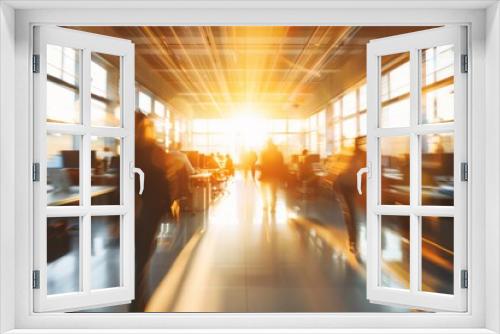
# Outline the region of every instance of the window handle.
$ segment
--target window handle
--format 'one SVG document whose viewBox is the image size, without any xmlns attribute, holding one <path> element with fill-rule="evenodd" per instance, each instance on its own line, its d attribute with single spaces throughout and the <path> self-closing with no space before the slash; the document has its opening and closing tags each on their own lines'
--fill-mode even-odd
<svg viewBox="0 0 500 334">
<path fill-rule="evenodd" d="M 367 178 L 370 177 L 371 172 L 370 163 L 368 163 L 367 166 L 362 168 L 358 170 L 357 175 L 357 190 L 360 195 L 362 195 L 362 176 L 363 174 L 367 174 Z"/>
<path fill-rule="evenodd" d="M 130 177 L 133 179 L 136 173 L 137 174 L 139 175 L 139 195 L 142 195 L 144 190 L 144 183 L 145 175 L 142 169 L 135 167 L 133 162 L 130 162 Z"/>
</svg>

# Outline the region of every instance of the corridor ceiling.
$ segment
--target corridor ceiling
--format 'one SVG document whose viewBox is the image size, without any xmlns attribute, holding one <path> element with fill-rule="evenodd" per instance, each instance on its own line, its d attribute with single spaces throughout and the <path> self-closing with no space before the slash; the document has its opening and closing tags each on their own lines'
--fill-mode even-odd
<svg viewBox="0 0 500 334">
<path fill-rule="evenodd" d="M 136 79 L 144 86 L 161 97 L 177 110 L 195 117 L 225 117 L 250 112 L 272 117 L 298 117 L 305 116 L 326 101 L 365 76 L 365 52 L 367 42 L 371 39 L 423 29 L 416 27 L 355 27 L 333 26 L 195 26 L 178 27 L 168 26 L 147 26 L 143 27 L 72 27 L 78 29 L 132 40 L 136 50 Z"/>
</svg>

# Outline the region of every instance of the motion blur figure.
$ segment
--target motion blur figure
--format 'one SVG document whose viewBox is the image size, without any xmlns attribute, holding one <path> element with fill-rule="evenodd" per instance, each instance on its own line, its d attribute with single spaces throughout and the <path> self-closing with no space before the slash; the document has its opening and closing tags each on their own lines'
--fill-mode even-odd
<svg viewBox="0 0 500 334">
<path fill-rule="evenodd" d="M 185 153 L 180 150 L 182 146 L 180 142 L 170 144 L 169 151 L 166 155 L 166 164 L 167 176 L 170 186 L 170 195 L 171 203 L 170 208 L 171 217 L 178 222 L 181 208 L 181 201 L 189 196 L 189 176 L 195 173 L 195 170 Z"/>
<path fill-rule="evenodd" d="M 241 157 L 241 163 L 245 179 L 247 179 L 249 174 L 251 174 L 253 180 L 255 180 L 256 165 L 257 163 L 258 157 L 256 152 L 252 150 L 250 151 L 244 151 Z"/>
<path fill-rule="evenodd" d="M 270 207 L 271 212 L 275 212 L 277 195 L 277 190 L 280 184 L 286 175 L 284 161 L 282 154 L 272 140 L 268 140 L 265 149 L 261 152 L 260 165 L 260 178 L 262 190 L 262 198 L 265 211 Z"/>
<path fill-rule="evenodd" d="M 170 185 L 167 178 L 167 154 L 163 148 L 156 143 L 155 136 L 155 130 L 152 122 L 142 112 L 135 112 L 135 119 L 136 128 L 135 133 L 135 161 L 136 167 L 142 169 L 145 175 L 144 186 L 144 191 L 141 197 L 136 196 L 135 243 L 135 269 L 136 298 L 133 303 L 132 307 L 133 311 L 143 311 L 146 302 L 144 294 L 146 290 L 147 283 L 146 266 L 153 253 L 155 248 L 155 236 L 161 221 L 162 217 L 168 214 L 171 203 L 170 192 Z"/>
<path fill-rule="evenodd" d="M 366 151 L 361 148 L 364 137 L 356 138 L 354 147 L 351 153 L 345 152 L 337 163 L 342 170 L 335 179 L 333 187 L 335 195 L 341 208 L 345 224 L 347 229 L 349 241 L 349 249 L 353 254 L 358 254 L 356 213 L 360 210 L 365 217 L 366 215 L 365 211 L 366 201 L 365 191 L 363 191 L 363 195 L 359 195 L 356 190 L 356 174 L 358 170 L 366 165 Z"/>
</svg>

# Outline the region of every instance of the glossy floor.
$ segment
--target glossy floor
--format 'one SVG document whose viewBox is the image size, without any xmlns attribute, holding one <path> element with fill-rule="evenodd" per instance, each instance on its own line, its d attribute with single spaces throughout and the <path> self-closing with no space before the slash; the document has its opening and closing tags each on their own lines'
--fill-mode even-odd
<svg viewBox="0 0 500 334">
<path fill-rule="evenodd" d="M 171 268 L 158 284 L 146 308 L 147 312 L 356 312 L 401 311 L 405 310 L 372 304 L 367 301 L 364 263 L 361 258 L 357 258 L 348 251 L 347 235 L 339 209 L 334 201 L 326 197 L 308 199 L 287 195 L 280 190 L 275 212 L 264 210 L 259 182 L 237 176 L 229 185 L 227 193 L 213 205 L 201 230 L 194 234 L 172 264 Z M 156 256 L 152 263 L 157 263 L 161 260 Z"/>
<path fill-rule="evenodd" d="M 228 185 L 225 193 L 213 203 L 207 212 L 194 214 L 186 213 L 179 224 L 162 224 L 157 238 L 158 244 L 154 255 L 150 262 L 148 287 L 142 292 L 148 300 L 145 311 L 150 312 L 406 312 L 410 310 L 369 303 L 366 297 L 365 248 L 365 224 L 357 221 L 359 255 L 355 256 L 349 249 L 348 237 L 339 206 L 333 196 L 323 195 L 310 198 L 279 190 L 275 213 L 264 209 L 260 182 L 237 175 Z M 128 312 L 130 308 L 125 305 L 91 310 L 95 312 Z M 398 239 L 396 243 L 400 250 L 403 243 Z M 108 275 L 102 272 L 103 280 Z"/>
</svg>

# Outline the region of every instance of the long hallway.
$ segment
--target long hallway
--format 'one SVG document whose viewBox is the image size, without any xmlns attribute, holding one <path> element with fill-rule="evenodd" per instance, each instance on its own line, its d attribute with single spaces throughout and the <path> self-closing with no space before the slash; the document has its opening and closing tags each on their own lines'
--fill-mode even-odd
<svg viewBox="0 0 500 334">
<path fill-rule="evenodd" d="M 328 198 L 294 199 L 280 190 L 275 214 L 263 209 L 259 182 L 247 179 L 238 174 L 231 182 L 226 193 L 212 206 L 199 231 L 193 234 L 182 249 L 166 274 L 159 282 L 146 308 L 147 312 L 349 312 L 406 311 L 368 303 L 366 296 L 366 288 L 363 252 L 357 258 L 348 251 L 347 235 L 339 210 L 335 201 Z M 161 242 L 152 263 L 152 271 L 159 267 L 164 267 Z M 194 217 L 182 221 L 189 225 Z"/>
</svg>

